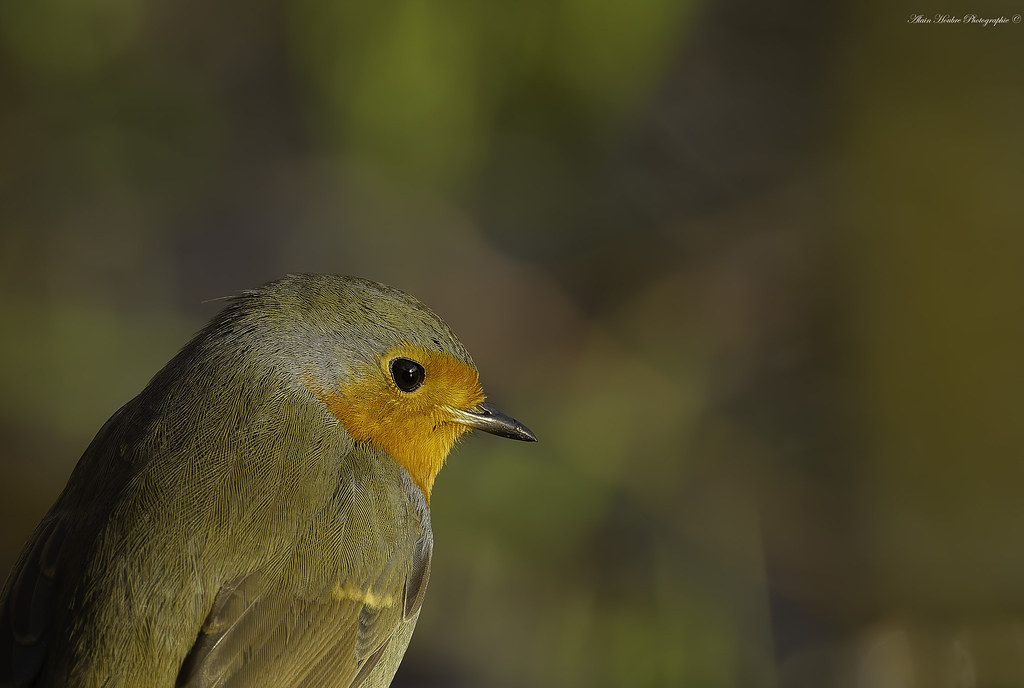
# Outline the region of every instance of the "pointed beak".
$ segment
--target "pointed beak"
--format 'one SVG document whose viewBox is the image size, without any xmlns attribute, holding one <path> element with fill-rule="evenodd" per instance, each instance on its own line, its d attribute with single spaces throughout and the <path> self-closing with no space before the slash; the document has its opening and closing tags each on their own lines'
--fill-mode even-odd
<svg viewBox="0 0 1024 688">
<path fill-rule="evenodd" d="M 478 429 L 502 437 L 523 441 L 537 441 L 536 437 L 532 431 L 520 422 L 509 416 L 502 413 L 489 403 L 482 403 L 471 409 L 452 409 L 454 421 L 474 429 Z"/>
</svg>

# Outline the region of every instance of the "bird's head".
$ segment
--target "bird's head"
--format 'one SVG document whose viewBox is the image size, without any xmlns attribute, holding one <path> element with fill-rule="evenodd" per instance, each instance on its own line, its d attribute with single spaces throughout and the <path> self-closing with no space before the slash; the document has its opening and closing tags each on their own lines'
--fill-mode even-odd
<svg viewBox="0 0 1024 688">
<path fill-rule="evenodd" d="M 277 348 L 301 378 L 303 386 L 336 418 L 355 442 L 365 442 L 387 453 L 406 469 L 428 498 L 434 481 L 457 439 L 474 429 L 517 440 L 536 441 L 530 429 L 486 403 L 478 371 L 468 353 L 447 325 L 423 304 L 397 289 L 359 278 L 328 275 L 292 275 L 242 296 L 260 301 L 258 312 L 276 326 Z"/>
</svg>

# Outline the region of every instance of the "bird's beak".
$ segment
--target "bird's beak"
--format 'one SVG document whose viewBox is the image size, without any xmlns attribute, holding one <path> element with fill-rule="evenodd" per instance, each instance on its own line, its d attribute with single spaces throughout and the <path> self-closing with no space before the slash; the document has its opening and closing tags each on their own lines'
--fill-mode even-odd
<svg viewBox="0 0 1024 688">
<path fill-rule="evenodd" d="M 472 428 L 477 429 L 506 438 L 524 441 L 537 441 L 536 437 L 530 429 L 515 419 L 498 411 L 495 407 L 487 403 L 481 403 L 471 409 L 452 409 L 453 421 Z"/>
</svg>

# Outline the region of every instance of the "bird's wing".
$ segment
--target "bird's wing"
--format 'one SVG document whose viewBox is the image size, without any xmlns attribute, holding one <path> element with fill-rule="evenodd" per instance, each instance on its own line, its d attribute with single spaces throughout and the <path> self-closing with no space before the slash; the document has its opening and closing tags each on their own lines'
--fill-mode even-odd
<svg viewBox="0 0 1024 688">
<path fill-rule="evenodd" d="M 67 535 L 67 522 L 62 518 L 48 517 L 37 528 L 7 580 L 2 596 L 0 631 L 0 686 L 30 686 L 42 669 L 48 648 L 48 641 L 59 595 L 59 561 Z"/>
<path fill-rule="evenodd" d="M 420 514 L 397 527 L 384 526 L 391 520 L 364 504 L 358 509 L 348 501 L 347 508 L 332 522 L 333 532 L 320 521 L 297 547 L 293 562 L 281 573 L 256 572 L 226 583 L 218 593 L 177 679 L 178 688 L 240 688 L 255 685 L 269 685 L 293 688 L 374 688 L 388 686 L 408 643 L 420 609 L 430 569 L 432 542 L 429 521 L 420 521 Z M 329 564 L 333 556 L 345 563 L 338 569 Z"/>
<path fill-rule="evenodd" d="M 432 537 L 425 497 L 393 460 L 379 452 L 357 451 L 344 457 L 333 497 L 302 512 L 309 522 L 305 534 L 283 524 L 271 544 L 252 536 L 233 543 L 228 535 L 207 534 L 203 557 L 196 558 L 184 539 L 180 515 L 187 514 L 193 526 L 209 516 L 189 506 L 190 483 L 184 480 L 173 506 L 129 505 L 115 522 L 110 519 L 128 499 L 142 500 L 149 493 L 135 488 L 133 480 L 152 477 L 145 469 L 127 470 L 117 451 L 124 443 L 117 420 L 122 410 L 102 429 L 74 471 L 67 488 L 33 534 L 0 594 L 0 686 L 68 686 L 71 676 L 92 677 L 97 685 L 169 685 L 188 686 L 332 686 L 370 688 L 387 685 L 403 654 L 417 617 L 430 568 Z M 200 594 L 209 606 L 195 606 Z M 99 537 L 113 538 L 105 544 L 96 544 Z"/>
<path fill-rule="evenodd" d="M 28 686 L 48 686 L 56 681 L 52 678 L 66 669 L 64 657 L 54 660 L 52 650 L 58 642 L 53 639 L 62 633 L 70 615 L 72 591 L 80 579 L 92 543 L 87 534 L 97 532 L 106 513 L 101 509 L 85 508 L 67 497 L 71 489 L 66 489 L 35 529 L 9 576 L 0 595 L 0 688 Z M 104 450 L 117 427 L 117 421 L 125 412 L 124 406 L 103 426 L 77 466 L 68 486 L 86 476 L 95 476 L 95 481 L 83 494 L 86 503 L 105 505 L 129 477 L 127 473 L 119 472 Z"/>
<path fill-rule="evenodd" d="M 403 544 L 382 549 L 390 555 L 384 567 L 373 565 L 330 584 L 287 585 L 313 573 L 301 570 L 317 566 L 299 555 L 292 569 L 277 577 L 257 572 L 229 582 L 220 588 L 179 672 L 176 685 L 182 687 L 222 688 L 267 685 L 295 688 L 375 688 L 388 685 L 410 639 L 422 602 L 431 566 L 432 538 L 428 525 Z M 38 527 L 7 582 L 0 611 L 0 687 L 60 685 L 67 674 L 72 653 L 63 652 L 51 657 L 52 643 L 69 621 L 66 617 L 67 585 L 75 579 L 77 551 L 74 519 L 53 512 Z M 153 678 L 163 670 L 151 666 Z"/>
</svg>

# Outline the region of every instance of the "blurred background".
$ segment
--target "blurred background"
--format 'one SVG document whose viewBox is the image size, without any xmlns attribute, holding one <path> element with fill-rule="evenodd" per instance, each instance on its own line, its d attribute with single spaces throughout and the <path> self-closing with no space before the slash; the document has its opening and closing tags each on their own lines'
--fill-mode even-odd
<svg viewBox="0 0 1024 688">
<path fill-rule="evenodd" d="M 554 0 L 550 2 L 231 0 L 1 0 L 0 10 L 0 359 L 0 576 L 5 573 L 95 432 L 219 308 L 214 299 L 295 271 L 349 272 L 393 284 L 426 301 L 449 322 L 474 354 L 492 399 L 533 428 L 542 442 L 529 446 L 473 436 L 456 451 L 434 489 L 435 560 L 427 602 L 396 687 L 687 686 L 1024 686 L 1024 355 L 1024 29 L 1019 2 L 973 4 L 722 0 Z M 964 14 L 1012 20 L 987 26 L 962 20 Z"/>
</svg>

